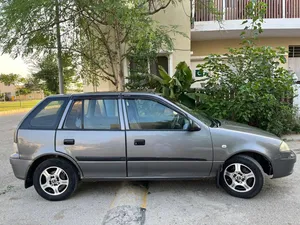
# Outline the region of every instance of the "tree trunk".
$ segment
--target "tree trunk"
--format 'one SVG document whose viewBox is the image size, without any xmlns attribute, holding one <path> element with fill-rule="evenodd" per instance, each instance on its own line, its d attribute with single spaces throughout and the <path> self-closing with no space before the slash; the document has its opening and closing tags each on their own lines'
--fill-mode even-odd
<svg viewBox="0 0 300 225">
<path fill-rule="evenodd" d="M 118 89 L 116 90 L 121 91 L 123 91 L 121 92 L 125 91 L 125 87 L 124 76 L 123 69 L 121 68 L 122 66 L 121 64 L 119 73 L 118 78 Z"/>
<path fill-rule="evenodd" d="M 57 0 L 55 1 L 56 5 L 55 3 L 56 23 L 56 32 L 57 50 L 57 63 L 58 67 L 59 85 L 59 92 L 60 94 L 64 94 L 64 83 L 63 74 L 62 57 L 62 52 L 61 39 L 60 30 L 59 13 L 59 0 Z"/>
<path fill-rule="evenodd" d="M 20 90 L 18 91 L 19 93 L 19 97 L 20 109 L 22 107 L 21 98 Z"/>
<path fill-rule="evenodd" d="M 118 60 L 117 60 L 119 68 L 118 69 L 117 74 L 116 72 L 117 78 L 117 83 L 116 87 L 117 91 L 119 91 L 123 92 L 125 89 L 124 73 L 123 68 L 122 51 L 122 47 L 121 34 L 122 32 L 118 25 L 118 23 L 116 20 L 115 30 L 116 48 L 118 56 L 117 55 Z"/>
</svg>

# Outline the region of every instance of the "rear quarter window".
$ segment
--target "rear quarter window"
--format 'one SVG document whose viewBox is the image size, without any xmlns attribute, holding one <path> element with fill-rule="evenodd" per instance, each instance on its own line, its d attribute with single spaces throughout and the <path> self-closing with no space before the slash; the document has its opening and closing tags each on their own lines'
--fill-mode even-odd
<svg viewBox="0 0 300 225">
<path fill-rule="evenodd" d="M 25 119 L 20 127 L 20 129 L 45 129 L 47 130 L 56 129 L 63 113 L 67 104 L 69 98 L 67 97 L 61 97 L 57 98 L 48 98 L 46 99 L 35 108 Z"/>
</svg>

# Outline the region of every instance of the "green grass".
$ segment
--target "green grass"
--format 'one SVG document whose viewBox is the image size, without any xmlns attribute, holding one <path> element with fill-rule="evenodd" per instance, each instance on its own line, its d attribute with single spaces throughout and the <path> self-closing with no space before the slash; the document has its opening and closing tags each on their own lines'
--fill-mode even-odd
<svg viewBox="0 0 300 225">
<path fill-rule="evenodd" d="M 21 100 L 21 105 L 19 101 L 15 101 L 11 102 L 11 101 L 4 102 L 0 102 L 0 112 L 7 111 L 15 110 L 20 109 L 29 108 L 27 109 L 33 108 L 36 104 L 40 102 L 41 100 L 26 100 L 22 101 Z"/>
</svg>

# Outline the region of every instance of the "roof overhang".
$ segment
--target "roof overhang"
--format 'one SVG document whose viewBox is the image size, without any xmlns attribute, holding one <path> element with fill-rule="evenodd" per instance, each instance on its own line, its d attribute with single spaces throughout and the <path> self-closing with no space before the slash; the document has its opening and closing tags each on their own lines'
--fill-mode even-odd
<svg viewBox="0 0 300 225">
<path fill-rule="evenodd" d="M 250 22 L 242 25 L 243 20 L 227 20 L 222 22 L 212 21 L 195 22 L 194 27 L 191 31 L 191 40 L 194 41 L 208 40 L 227 39 L 232 39 L 239 38 L 240 34 L 245 26 L 250 26 Z M 265 19 L 262 27 L 264 31 L 259 37 L 300 37 L 300 18 L 295 18 L 293 19 Z"/>
</svg>

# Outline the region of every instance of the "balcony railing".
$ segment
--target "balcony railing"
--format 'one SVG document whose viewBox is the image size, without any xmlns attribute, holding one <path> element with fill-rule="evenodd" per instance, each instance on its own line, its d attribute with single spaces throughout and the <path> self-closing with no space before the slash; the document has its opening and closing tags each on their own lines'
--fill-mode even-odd
<svg viewBox="0 0 300 225">
<path fill-rule="evenodd" d="M 226 20 L 241 20 L 246 19 L 246 13 L 245 11 L 247 3 L 252 0 L 214 0 L 214 8 L 221 14 L 211 13 L 211 9 L 208 7 L 206 7 L 207 0 L 193 0 L 194 4 L 194 15 L 195 21 L 213 21 L 219 18 Z M 267 8 L 266 13 L 264 17 L 270 19 L 270 18 L 274 19 L 279 18 L 300 18 L 300 0 L 258 0 L 267 4 Z"/>
</svg>

